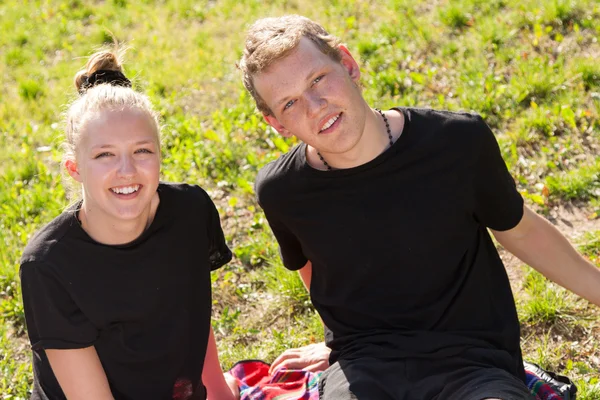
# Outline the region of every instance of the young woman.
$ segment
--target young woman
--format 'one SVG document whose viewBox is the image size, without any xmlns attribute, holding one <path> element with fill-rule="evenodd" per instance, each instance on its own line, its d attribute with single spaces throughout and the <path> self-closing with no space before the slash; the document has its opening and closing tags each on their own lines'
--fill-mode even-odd
<svg viewBox="0 0 600 400">
<path fill-rule="evenodd" d="M 22 256 L 20 273 L 27 327 L 33 350 L 34 384 L 32 399 L 206 399 L 234 399 L 238 394 L 228 388 L 220 369 L 214 337 L 210 326 L 211 304 L 211 271 L 230 261 L 231 253 L 225 242 L 216 208 L 206 192 L 196 185 L 159 183 L 160 157 L 160 130 L 157 116 L 146 96 L 133 90 L 130 82 L 123 74 L 118 52 L 102 51 L 93 55 L 74 79 L 80 95 L 71 105 L 67 113 L 65 167 L 69 175 L 80 184 L 82 199 L 43 228 L 31 239 Z"/>
</svg>

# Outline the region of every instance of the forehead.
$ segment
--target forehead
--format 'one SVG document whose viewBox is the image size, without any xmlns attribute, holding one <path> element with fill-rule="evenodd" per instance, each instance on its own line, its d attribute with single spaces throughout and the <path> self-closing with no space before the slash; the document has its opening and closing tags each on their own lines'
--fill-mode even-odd
<svg viewBox="0 0 600 400">
<path fill-rule="evenodd" d="M 116 145 L 131 142 L 136 142 L 144 140 L 152 140 L 158 142 L 158 133 L 155 121 L 147 113 L 140 110 L 130 109 L 126 109 L 120 110 L 102 110 L 93 114 L 88 118 L 81 131 L 81 142 L 90 146 L 103 145 Z"/>
<path fill-rule="evenodd" d="M 284 90 L 290 88 L 307 80 L 312 72 L 328 65 L 339 64 L 321 51 L 316 44 L 306 37 L 302 37 L 294 50 L 284 57 L 274 62 L 266 69 L 254 77 L 254 85 L 260 96 L 269 104 L 274 100 L 273 97 L 278 97 L 285 96 Z"/>
</svg>

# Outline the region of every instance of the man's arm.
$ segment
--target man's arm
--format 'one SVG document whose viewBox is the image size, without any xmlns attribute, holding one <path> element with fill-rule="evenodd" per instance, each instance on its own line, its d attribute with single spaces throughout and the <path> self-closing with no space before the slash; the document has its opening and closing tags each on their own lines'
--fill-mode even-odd
<svg viewBox="0 0 600 400">
<path fill-rule="evenodd" d="M 269 373 L 274 373 L 274 371 L 281 368 L 292 369 L 303 369 L 309 371 L 322 371 L 329 367 L 329 355 L 331 351 L 324 342 L 307 345 L 299 348 L 288 349 L 275 359 L 270 368 Z M 310 291 L 311 280 L 312 276 L 312 264 L 310 259 L 298 272 L 306 288 Z"/>
<path fill-rule="evenodd" d="M 581 256 L 568 241 L 551 223 L 525 206 L 523 217 L 516 227 L 506 231 L 491 231 L 495 237 L 502 246 L 523 261 L 553 281 L 595 304 L 600 306 L 600 270 Z"/>
<path fill-rule="evenodd" d="M 94 346 L 80 349 L 67 349 L 63 350 L 51 349 L 45 350 L 47 356 L 54 374 L 67 399 L 72 400 L 114 400 L 104 371 Z"/>
</svg>

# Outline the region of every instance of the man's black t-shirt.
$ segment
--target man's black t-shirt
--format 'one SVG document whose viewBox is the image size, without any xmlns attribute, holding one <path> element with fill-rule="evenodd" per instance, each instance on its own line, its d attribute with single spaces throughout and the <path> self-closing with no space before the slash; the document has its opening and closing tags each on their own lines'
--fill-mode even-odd
<svg viewBox="0 0 600 400">
<path fill-rule="evenodd" d="M 206 394 L 201 377 L 208 339 L 211 309 L 211 287 L 210 272 L 231 260 L 231 253 L 225 242 L 216 208 L 204 190 L 197 186 L 160 183 L 158 190 L 160 201 L 153 222 L 135 241 L 122 245 L 104 245 L 92 240 L 82 228 L 77 218 L 77 206 L 65 211 L 34 236 L 24 251 L 21 262 L 21 279 L 26 322 L 33 350 L 34 384 L 32 399 L 65 399 L 64 395 L 52 371 L 44 349 L 74 349 L 94 346 L 102 363 L 115 399 L 205 399 Z"/>
<path fill-rule="evenodd" d="M 312 263 L 311 299 L 327 327 L 326 341 L 332 349 L 331 361 L 369 357 L 380 359 L 424 359 L 439 360 L 449 357 L 464 360 L 464 366 L 495 366 L 524 379 L 519 340 L 519 326 L 515 306 L 506 272 L 486 228 L 505 231 L 517 225 L 523 215 L 523 201 L 503 161 L 494 135 L 478 115 L 404 108 L 405 126 L 402 134 L 392 147 L 371 161 L 355 168 L 327 171 L 314 170 L 305 161 L 306 144 L 301 144 L 260 171 L 256 183 L 257 196 L 278 241 L 285 266 L 293 271 L 301 268 L 309 259 Z"/>
</svg>

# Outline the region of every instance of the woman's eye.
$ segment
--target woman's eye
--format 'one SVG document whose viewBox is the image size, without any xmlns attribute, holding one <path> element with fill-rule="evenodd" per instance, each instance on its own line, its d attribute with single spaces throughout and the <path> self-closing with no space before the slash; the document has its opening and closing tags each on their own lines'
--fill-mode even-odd
<svg viewBox="0 0 600 400">
<path fill-rule="evenodd" d="M 315 84 L 321 81 L 324 77 L 324 75 L 321 75 L 319 76 L 313 80 L 313 84 Z"/>
<path fill-rule="evenodd" d="M 148 154 L 152 154 L 154 153 L 150 150 L 145 148 L 140 149 L 136 150 L 136 153 L 143 153 Z"/>
<path fill-rule="evenodd" d="M 295 101 L 294 100 L 290 100 L 289 102 L 285 104 L 284 109 L 285 110 L 292 106 L 293 105 Z"/>
<path fill-rule="evenodd" d="M 96 159 L 97 159 L 109 156 L 112 154 L 108 152 L 102 152 L 104 153 L 100 153 L 93 158 Z"/>
</svg>

